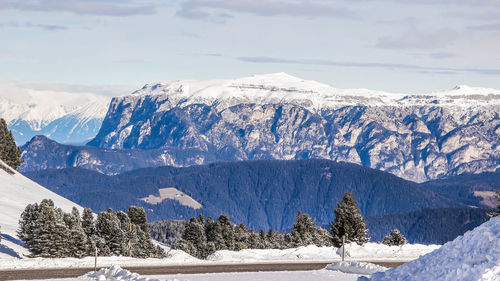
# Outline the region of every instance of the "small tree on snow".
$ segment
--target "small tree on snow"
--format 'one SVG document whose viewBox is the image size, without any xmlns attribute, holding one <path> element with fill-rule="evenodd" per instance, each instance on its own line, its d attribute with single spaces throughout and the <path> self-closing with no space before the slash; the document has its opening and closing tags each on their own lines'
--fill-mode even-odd
<svg viewBox="0 0 500 281">
<path fill-rule="evenodd" d="M 384 237 L 383 244 L 390 246 L 400 246 L 408 243 L 407 239 L 403 236 L 398 229 L 395 229 L 390 233 L 391 234 Z"/>
<path fill-rule="evenodd" d="M 497 207 L 498 210 L 493 210 L 492 212 L 488 213 L 488 217 L 492 217 L 499 216 L 500 214 L 500 190 L 498 190 L 495 195 L 495 199 L 496 198 L 498 202 Z"/>
<path fill-rule="evenodd" d="M 335 213 L 335 221 L 330 223 L 333 245 L 337 247 L 342 246 L 342 237 L 345 236 L 346 243 L 351 242 L 355 242 L 360 245 L 361 245 L 369 241 L 367 237 L 368 230 L 366 228 L 366 224 L 364 221 L 360 210 L 357 206 L 353 193 L 346 191 L 342 200 L 337 206 L 334 211 Z"/>
</svg>

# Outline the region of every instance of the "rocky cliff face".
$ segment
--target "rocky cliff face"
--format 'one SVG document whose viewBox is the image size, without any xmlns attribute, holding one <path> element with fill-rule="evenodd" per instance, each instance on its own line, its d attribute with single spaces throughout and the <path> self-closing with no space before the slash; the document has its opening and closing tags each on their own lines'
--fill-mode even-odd
<svg viewBox="0 0 500 281">
<path fill-rule="evenodd" d="M 177 81 L 146 86 L 132 95 L 113 99 L 100 131 L 90 145 L 105 148 L 120 148 L 150 150 L 163 148 L 192 149 L 202 151 L 196 159 L 197 164 L 212 162 L 205 155 L 215 155 L 216 160 L 283 159 L 319 158 L 351 162 L 390 172 L 401 177 L 419 182 L 455 174 L 493 171 L 500 167 L 500 91 L 496 90 L 463 86 L 448 91 L 428 94 L 391 94 L 360 89 L 350 90 L 341 90 L 311 81 L 305 81 L 282 73 L 225 81 Z"/>
</svg>

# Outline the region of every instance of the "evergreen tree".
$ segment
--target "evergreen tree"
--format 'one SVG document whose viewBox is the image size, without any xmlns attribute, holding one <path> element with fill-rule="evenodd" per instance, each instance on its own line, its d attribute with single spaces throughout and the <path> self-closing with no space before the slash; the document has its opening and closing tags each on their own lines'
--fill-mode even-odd
<svg viewBox="0 0 500 281">
<path fill-rule="evenodd" d="M 488 212 L 488 217 L 495 217 L 500 215 L 500 190 L 498 190 L 495 195 L 495 197 L 498 203 L 497 206 L 497 210 L 492 210 L 489 214 Z"/>
<path fill-rule="evenodd" d="M 335 213 L 335 221 L 330 223 L 333 246 L 338 247 L 342 246 L 342 238 L 344 235 L 346 243 L 355 242 L 361 245 L 369 241 L 367 237 L 368 230 L 366 228 L 366 224 L 364 221 L 360 210 L 357 206 L 354 196 L 351 192 L 346 191 L 342 200 L 337 206 L 334 211 Z"/>
<path fill-rule="evenodd" d="M 96 244 L 95 239 L 95 225 L 93 213 L 91 209 L 89 208 L 85 208 L 82 215 L 82 221 L 81 219 L 82 228 L 86 236 L 87 246 L 86 244 L 87 251 L 86 255 L 89 256 L 93 256 L 95 253 Z"/>
<path fill-rule="evenodd" d="M 384 237 L 383 244 L 391 246 L 400 246 L 408 243 L 407 239 L 402 235 L 398 229 L 395 229 L 390 233 L 391 234 Z"/>
<path fill-rule="evenodd" d="M 39 206 L 36 202 L 35 204 L 28 204 L 25 208 L 21 215 L 19 222 L 19 228 L 17 232 L 18 237 L 27 245 L 28 250 L 33 251 L 34 239 L 38 227 L 37 223 L 39 212 Z"/>
<path fill-rule="evenodd" d="M 52 200 L 43 199 L 41 203 L 36 223 L 38 227 L 35 231 L 33 242 L 32 252 L 33 256 L 46 257 L 65 257 L 69 255 L 69 240 L 70 232 L 63 220 L 62 213 L 61 211 L 56 209 Z"/>
<path fill-rule="evenodd" d="M 318 246 L 332 246 L 331 239 L 329 231 L 321 227 L 318 227 L 317 234 L 317 239 L 315 240 L 319 241 L 315 244 Z"/>
<path fill-rule="evenodd" d="M 220 215 L 216 222 L 216 227 L 215 227 L 217 235 L 216 237 L 221 239 L 218 241 L 214 241 L 215 245 L 217 249 L 221 249 L 234 250 L 235 246 L 235 238 L 234 229 L 232 223 L 227 215 Z"/>
<path fill-rule="evenodd" d="M 125 236 L 121 228 L 121 225 L 119 220 L 115 213 L 114 214 L 111 208 L 107 211 L 99 213 L 97 218 L 96 225 L 96 235 L 104 239 L 105 245 L 100 245 L 101 248 L 99 250 L 102 256 L 103 254 L 108 252 L 108 248 L 110 254 L 119 256 L 125 252 L 126 247 L 126 243 Z"/>
<path fill-rule="evenodd" d="M 122 254 L 125 256 L 131 256 L 132 254 L 132 247 L 136 247 L 138 242 L 137 225 L 135 228 L 127 214 L 122 211 L 120 211 L 116 213 L 116 215 L 120 222 L 120 227 L 125 236 L 126 248 L 124 253 Z"/>
<path fill-rule="evenodd" d="M 249 244 L 250 230 L 242 223 L 236 227 L 235 228 L 235 250 L 237 251 L 248 248 Z"/>
<path fill-rule="evenodd" d="M 143 207 L 131 206 L 128 210 L 127 214 L 133 227 L 137 226 L 136 233 L 137 231 L 136 247 L 135 245 L 136 250 L 132 250 L 133 256 L 140 257 L 163 257 L 166 255 L 163 249 L 153 244 L 148 222 L 147 221 L 147 215 Z"/>
<path fill-rule="evenodd" d="M 315 221 L 312 221 L 309 215 L 304 213 L 304 214 L 299 210 L 297 214 L 296 220 L 292 228 L 291 234 L 294 246 L 294 247 L 312 245 L 310 244 L 315 244 L 316 233 L 317 229 Z"/>
<path fill-rule="evenodd" d="M 70 232 L 69 242 L 69 246 L 68 250 L 71 256 L 79 258 L 86 256 L 88 252 L 87 246 L 88 244 L 87 240 L 87 236 L 82 227 L 82 223 L 80 217 L 79 210 L 73 206 L 71 214 L 65 213 L 63 216 L 65 223 L 68 228 Z"/>
<path fill-rule="evenodd" d="M 200 223 L 197 219 L 193 218 L 186 222 L 183 235 L 181 240 L 177 243 L 176 248 L 180 249 L 184 251 L 193 256 L 201 258 L 206 258 L 207 254 L 206 250 L 207 240 L 204 225 Z"/>
<path fill-rule="evenodd" d="M 21 153 L 20 149 L 16 144 L 13 137 L 11 132 L 8 129 L 5 120 L 0 118 L 0 159 L 4 161 L 8 165 L 14 169 L 17 169 L 21 165 L 23 161 L 21 158 Z"/>
</svg>

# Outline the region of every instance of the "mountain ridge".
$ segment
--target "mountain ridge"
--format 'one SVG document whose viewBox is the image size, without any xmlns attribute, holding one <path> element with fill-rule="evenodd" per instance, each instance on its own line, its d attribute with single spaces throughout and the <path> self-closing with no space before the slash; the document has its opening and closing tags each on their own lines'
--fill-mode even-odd
<svg viewBox="0 0 500 281">
<path fill-rule="evenodd" d="M 205 164 L 211 162 L 207 155 L 216 155 L 216 161 L 234 161 L 258 159 L 299 159 L 316 158 L 351 162 L 390 172 L 399 176 L 419 182 L 469 172 L 493 171 L 500 167 L 500 91 L 486 88 L 473 88 L 462 86 L 448 91 L 431 94 L 392 94 L 367 90 L 339 90 L 320 83 L 303 80 L 284 74 L 257 76 L 232 80 L 180 81 L 148 85 L 128 96 L 113 98 L 99 134 L 87 144 L 101 148 L 154 150 L 159 149 L 192 149 L 201 151 L 195 164 Z"/>
</svg>

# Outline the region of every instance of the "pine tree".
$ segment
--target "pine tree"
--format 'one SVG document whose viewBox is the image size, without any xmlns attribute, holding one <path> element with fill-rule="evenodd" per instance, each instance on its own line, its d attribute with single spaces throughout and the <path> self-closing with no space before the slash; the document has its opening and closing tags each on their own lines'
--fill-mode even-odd
<svg viewBox="0 0 500 281">
<path fill-rule="evenodd" d="M 237 251 L 248 248 L 249 247 L 249 243 L 250 231 L 242 222 L 240 225 L 235 228 L 235 250 Z"/>
<path fill-rule="evenodd" d="M 234 250 L 235 246 L 235 238 L 234 229 L 232 223 L 227 215 L 220 215 L 216 222 L 216 231 L 217 235 L 216 237 L 221 239 L 216 239 L 215 245 L 217 249 L 221 249 Z"/>
<path fill-rule="evenodd" d="M 184 251 L 193 256 L 201 258 L 206 258 L 207 254 L 206 250 L 207 240 L 204 225 L 200 223 L 197 219 L 193 218 L 186 222 L 183 235 L 181 240 L 177 242 L 176 248 L 180 249 Z"/>
<path fill-rule="evenodd" d="M 31 249 L 32 256 L 47 257 L 65 257 L 69 255 L 69 240 L 70 232 L 63 220 L 61 209 L 56 209 L 52 200 L 43 199 L 41 203 L 36 223 L 38 227 L 34 230 L 33 245 Z"/>
<path fill-rule="evenodd" d="M 369 241 L 367 237 L 368 230 L 366 228 L 366 224 L 363 219 L 360 209 L 357 207 L 354 195 L 350 192 L 346 191 L 342 200 L 337 206 L 334 211 L 335 213 L 335 221 L 330 223 L 333 244 L 336 248 L 342 246 L 342 238 L 344 235 L 346 243 L 355 242 L 361 245 Z"/>
<path fill-rule="evenodd" d="M 408 243 L 407 239 L 402 235 L 398 229 L 395 229 L 390 233 L 391 234 L 384 237 L 383 244 L 391 246 L 400 246 Z"/>
<path fill-rule="evenodd" d="M 8 130 L 5 120 L 0 118 L 0 159 L 4 161 L 8 165 L 14 169 L 17 170 L 20 165 L 21 165 L 23 161 L 21 158 L 21 153 L 20 149 L 16 144 L 12 135 L 11 131 Z"/>
<path fill-rule="evenodd" d="M 296 220 L 292 228 L 291 234 L 294 246 L 294 247 L 310 245 L 315 244 L 317 228 L 316 226 L 316 222 L 311 220 L 310 215 L 303 213 L 299 210 L 297 214 Z"/>
<path fill-rule="evenodd" d="M 86 236 L 87 246 L 86 244 L 87 251 L 86 255 L 89 256 L 93 256 L 95 253 L 96 244 L 95 239 L 95 224 L 92 210 L 88 208 L 85 208 L 82 215 L 82 221 L 81 219 L 82 228 Z"/>
<path fill-rule="evenodd" d="M 318 227 L 317 234 L 317 239 L 315 240 L 319 241 L 315 244 L 318 246 L 330 246 L 332 245 L 329 231 L 321 227 Z"/>
<path fill-rule="evenodd" d="M 102 253 L 108 252 L 108 248 L 110 254 L 119 256 L 125 252 L 126 247 L 126 243 L 125 236 L 121 228 L 120 222 L 115 213 L 114 214 L 111 208 L 107 211 L 99 213 L 97 218 L 96 225 L 96 232 L 97 236 L 103 238 L 105 242 L 105 246 L 101 244 L 102 248 L 98 250 Z"/>
<path fill-rule="evenodd" d="M 488 215 L 489 218 L 493 217 L 500 216 L 500 190 L 498 190 L 495 195 L 495 197 L 498 203 L 497 206 L 497 210 L 492 210 Z"/>
<path fill-rule="evenodd" d="M 28 250 L 33 251 L 34 239 L 36 233 L 34 232 L 38 229 L 37 221 L 39 213 L 39 206 L 36 202 L 35 204 L 28 204 L 25 208 L 20 217 L 19 223 L 19 227 L 17 231 L 17 235 L 27 246 Z"/>
<path fill-rule="evenodd" d="M 64 214 L 64 220 L 70 232 L 69 247 L 69 252 L 71 256 L 79 258 L 86 256 L 88 252 L 88 246 L 87 236 L 85 232 L 82 227 L 82 224 L 79 212 L 77 208 L 73 207 L 71 214 Z"/>
<path fill-rule="evenodd" d="M 152 238 L 150 232 L 149 225 L 147 221 L 147 215 L 143 207 L 132 206 L 128 209 L 127 214 L 133 227 L 137 226 L 136 233 L 137 231 L 137 239 L 136 248 L 141 249 L 135 252 L 139 254 L 137 257 L 163 257 L 166 255 L 163 249 L 155 246 L 152 242 Z"/>
</svg>

